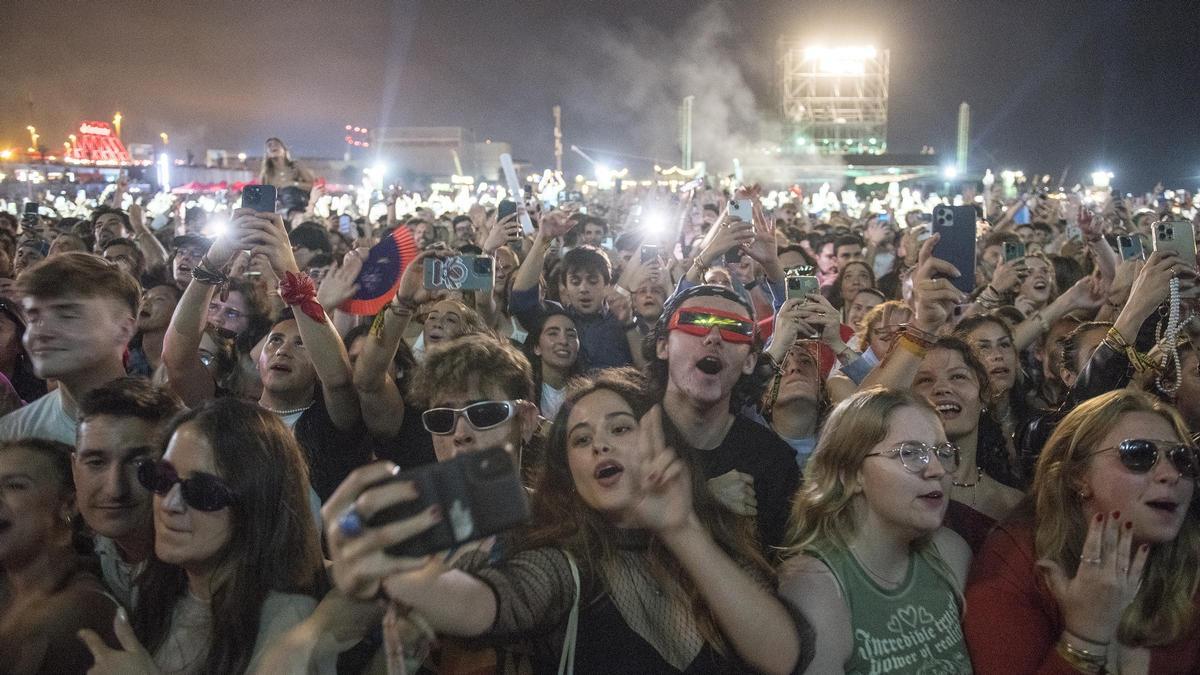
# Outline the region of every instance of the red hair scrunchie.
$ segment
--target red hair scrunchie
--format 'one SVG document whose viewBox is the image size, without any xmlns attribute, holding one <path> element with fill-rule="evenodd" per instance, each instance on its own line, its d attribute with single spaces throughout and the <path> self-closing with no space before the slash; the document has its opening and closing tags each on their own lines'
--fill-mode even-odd
<svg viewBox="0 0 1200 675">
<path fill-rule="evenodd" d="M 326 314 L 322 306 L 316 299 L 316 288 L 311 278 L 304 274 L 298 274 L 288 271 L 279 284 L 279 293 L 287 306 L 298 306 L 303 313 L 318 323 L 325 323 L 327 319 Z"/>
</svg>

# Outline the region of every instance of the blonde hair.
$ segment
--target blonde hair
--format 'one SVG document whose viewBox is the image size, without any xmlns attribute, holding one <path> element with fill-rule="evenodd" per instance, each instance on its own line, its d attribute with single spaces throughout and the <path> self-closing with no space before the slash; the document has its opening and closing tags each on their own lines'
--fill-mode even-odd
<svg viewBox="0 0 1200 675">
<path fill-rule="evenodd" d="M 1157 414 L 1171 425 L 1181 440 L 1191 437 L 1182 418 L 1174 408 L 1143 392 L 1121 389 L 1091 399 L 1080 404 L 1062 420 L 1046 443 L 1038 461 L 1031 491 L 1035 507 L 1035 549 L 1038 557 L 1053 559 L 1065 572 L 1074 573 L 1078 566 L 1088 525 L 1080 490 L 1080 480 L 1092 460 L 1091 456 L 1103 440 L 1120 422 L 1122 414 L 1139 412 Z M 1200 516 L 1197 512 L 1197 501 L 1193 499 L 1175 541 L 1152 547 L 1143 575 L 1142 586 L 1121 619 L 1118 636 L 1123 643 L 1138 646 L 1154 646 L 1170 643 L 1182 637 L 1194 619 L 1193 597 L 1200 581 Z"/>
<path fill-rule="evenodd" d="M 895 312 L 903 310 L 912 313 L 911 307 L 902 301 L 896 300 L 889 300 L 873 306 L 862 318 L 859 325 L 853 327 L 860 338 L 860 347 L 864 349 L 869 346 L 875 332 L 886 318 Z M 881 359 L 885 355 L 876 355 Z"/>
<path fill-rule="evenodd" d="M 929 413 L 932 419 L 937 419 L 929 403 L 905 391 L 874 387 L 848 397 L 834 409 L 822 430 L 819 442 L 806 466 L 804 486 L 797 494 L 793 504 L 784 556 L 788 557 L 803 553 L 814 545 L 831 544 L 839 548 L 845 548 L 856 529 L 855 492 L 852 487 L 868 453 L 887 436 L 892 418 L 897 410 L 910 407 Z"/>
</svg>

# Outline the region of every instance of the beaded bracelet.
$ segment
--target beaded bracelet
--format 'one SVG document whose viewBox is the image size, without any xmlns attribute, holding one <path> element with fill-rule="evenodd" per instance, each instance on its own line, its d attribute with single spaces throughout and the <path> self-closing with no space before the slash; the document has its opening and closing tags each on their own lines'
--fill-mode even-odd
<svg viewBox="0 0 1200 675">
<path fill-rule="evenodd" d="M 191 270 L 192 278 L 199 283 L 206 285 L 217 286 L 224 284 L 228 281 L 228 275 L 224 272 L 212 269 L 208 267 L 209 263 L 206 256 Z"/>
</svg>

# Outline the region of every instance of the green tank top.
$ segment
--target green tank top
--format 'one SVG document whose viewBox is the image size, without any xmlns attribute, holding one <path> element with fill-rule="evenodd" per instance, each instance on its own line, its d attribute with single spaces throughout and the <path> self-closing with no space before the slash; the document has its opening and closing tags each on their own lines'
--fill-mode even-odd
<svg viewBox="0 0 1200 675">
<path fill-rule="evenodd" d="M 952 574 L 933 548 L 911 555 L 906 579 L 895 589 L 886 589 L 877 584 L 848 550 L 830 547 L 808 551 L 832 570 L 849 608 L 853 635 L 853 650 L 845 666 L 845 673 L 862 674 L 918 673 L 922 675 L 956 675 L 973 673 L 961 627 L 961 606 L 949 579 Z"/>
</svg>

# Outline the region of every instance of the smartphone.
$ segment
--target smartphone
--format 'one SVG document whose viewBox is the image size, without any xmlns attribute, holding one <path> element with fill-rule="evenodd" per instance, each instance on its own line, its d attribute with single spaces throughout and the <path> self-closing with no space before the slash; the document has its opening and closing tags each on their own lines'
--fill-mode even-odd
<svg viewBox="0 0 1200 675">
<path fill-rule="evenodd" d="M 1022 242 L 1004 242 L 1004 262 L 1010 262 L 1024 258 L 1026 254 L 1025 244 Z"/>
<path fill-rule="evenodd" d="M 356 232 L 353 221 L 350 215 L 346 214 L 342 214 L 339 218 L 339 232 L 347 237 L 354 238 L 356 234 Z"/>
<path fill-rule="evenodd" d="M 1123 262 L 1131 259 L 1144 260 L 1145 255 L 1140 236 L 1119 235 L 1117 239 L 1118 245 L 1118 251 Z"/>
<path fill-rule="evenodd" d="M 1182 220 L 1171 220 L 1155 222 L 1152 229 L 1154 251 L 1173 251 L 1177 252 L 1181 260 L 1190 267 L 1196 267 L 1196 245 L 1194 231 L 1190 222 Z"/>
<path fill-rule="evenodd" d="M 497 210 L 497 221 L 502 220 L 510 216 L 516 212 L 517 206 L 515 202 L 511 200 L 502 200 L 499 204 Z"/>
<path fill-rule="evenodd" d="M 1082 241 L 1082 230 L 1076 225 L 1068 224 L 1065 229 L 1065 233 L 1068 240 L 1073 241 Z"/>
<path fill-rule="evenodd" d="M 462 255 L 445 258 L 428 258 L 424 266 L 424 289 L 429 290 L 447 290 L 456 291 L 479 290 L 491 290 L 494 285 L 494 260 L 488 256 Z"/>
<path fill-rule="evenodd" d="M 950 263 L 960 272 L 960 276 L 949 280 L 957 289 L 968 294 L 973 291 L 975 283 L 976 233 L 976 211 L 974 205 L 950 206 L 938 204 L 933 210 L 933 232 L 941 235 L 935 253 L 937 257 Z"/>
<path fill-rule="evenodd" d="M 724 252 L 724 264 L 729 265 L 741 263 L 744 252 L 741 246 L 736 246 Z"/>
<path fill-rule="evenodd" d="M 640 248 L 640 259 L 643 264 L 649 263 L 659 257 L 659 246 L 652 244 L 643 244 Z"/>
<path fill-rule="evenodd" d="M 805 299 L 809 294 L 818 293 L 820 289 L 817 277 L 810 275 L 790 275 L 786 277 L 786 282 L 788 299 Z"/>
<path fill-rule="evenodd" d="M 737 218 L 746 223 L 753 223 L 753 204 L 751 200 L 747 199 L 740 199 L 738 200 L 731 200 L 729 205 L 728 216 L 732 218 Z"/>
<path fill-rule="evenodd" d="M 503 532 L 527 520 L 530 514 L 527 498 L 516 467 L 506 452 L 499 447 L 459 455 L 449 460 L 426 465 L 401 473 L 391 480 L 413 482 L 417 487 L 419 498 L 380 510 L 366 521 L 369 526 L 376 527 L 414 516 L 434 504 L 440 504 L 443 516 L 439 523 L 417 536 L 386 548 L 386 553 L 393 556 L 418 557 L 452 549 L 463 544 Z"/>
<path fill-rule="evenodd" d="M 886 223 L 890 222 L 890 215 L 886 212 L 882 212 L 877 214 L 877 222 L 882 223 Z"/>
<path fill-rule="evenodd" d="M 277 195 L 275 186 L 269 185 L 254 184 L 245 186 L 242 193 L 242 208 L 248 208 L 252 209 L 256 212 L 264 212 L 271 213 L 275 212 L 276 208 Z"/>
<path fill-rule="evenodd" d="M 38 219 L 40 203 L 33 201 L 25 203 L 23 210 L 22 221 L 23 226 L 32 227 L 36 225 Z"/>
<path fill-rule="evenodd" d="M 602 239 L 601 244 L 602 248 L 610 251 L 614 250 L 615 241 L 613 237 L 607 236 Z"/>
</svg>

